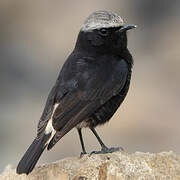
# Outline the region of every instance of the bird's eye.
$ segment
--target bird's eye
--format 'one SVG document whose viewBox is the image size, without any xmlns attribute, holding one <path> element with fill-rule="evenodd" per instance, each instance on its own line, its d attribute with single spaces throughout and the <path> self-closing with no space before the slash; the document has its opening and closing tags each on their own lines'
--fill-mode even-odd
<svg viewBox="0 0 180 180">
<path fill-rule="evenodd" d="M 99 30 L 100 35 L 105 36 L 109 35 L 108 34 L 108 30 L 104 28 L 103 28 Z"/>
</svg>

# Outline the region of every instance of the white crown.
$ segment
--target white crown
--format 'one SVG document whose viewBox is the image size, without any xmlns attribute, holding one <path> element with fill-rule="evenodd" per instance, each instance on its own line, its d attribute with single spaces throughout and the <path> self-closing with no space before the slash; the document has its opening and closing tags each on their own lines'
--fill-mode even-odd
<svg viewBox="0 0 180 180">
<path fill-rule="evenodd" d="M 116 14 L 112 12 L 104 11 L 97 11 L 93 13 L 87 18 L 82 26 L 81 31 L 90 31 L 94 29 L 105 28 L 116 27 L 123 26 L 124 24 L 124 22 L 122 18 Z"/>
</svg>

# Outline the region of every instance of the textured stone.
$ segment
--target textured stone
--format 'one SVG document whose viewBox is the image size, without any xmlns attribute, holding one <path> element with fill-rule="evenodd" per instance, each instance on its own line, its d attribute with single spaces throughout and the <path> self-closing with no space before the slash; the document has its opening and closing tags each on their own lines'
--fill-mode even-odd
<svg viewBox="0 0 180 180">
<path fill-rule="evenodd" d="M 40 166 L 35 168 L 32 173 L 27 176 L 25 175 L 17 175 L 14 170 L 7 170 L 3 172 L 0 176 L 0 180 L 44 180 L 48 179 L 53 180 L 180 180 L 180 157 L 172 152 L 164 152 L 155 154 L 147 153 L 137 152 L 133 154 L 129 154 L 125 152 L 114 152 L 116 153 L 108 154 L 94 155 L 90 156 L 86 155 L 82 158 L 75 157 L 71 158 L 67 158 L 53 163 Z"/>
</svg>

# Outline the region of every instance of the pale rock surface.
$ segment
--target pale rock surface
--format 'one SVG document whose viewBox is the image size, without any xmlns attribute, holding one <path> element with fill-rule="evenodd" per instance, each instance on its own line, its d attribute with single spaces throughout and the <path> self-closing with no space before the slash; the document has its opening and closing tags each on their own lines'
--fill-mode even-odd
<svg viewBox="0 0 180 180">
<path fill-rule="evenodd" d="M 35 168 L 31 174 L 27 175 L 17 175 L 14 170 L 7 168 L 0 176 L 0 180 L 55 180 L 180 180 L 180 157 L 172 152 L 163 152 L 155 154 L 147 153 L 137 152 L 133 154 L 129 154 L 125 152 L 114 152 L 116 153 L 108 154 L 94 155 L 90 156 L 86 155 L 82 158 L 75 157 L 71 158 L 67 158 L 53 163 L 40 166 Z"/>
</svg>

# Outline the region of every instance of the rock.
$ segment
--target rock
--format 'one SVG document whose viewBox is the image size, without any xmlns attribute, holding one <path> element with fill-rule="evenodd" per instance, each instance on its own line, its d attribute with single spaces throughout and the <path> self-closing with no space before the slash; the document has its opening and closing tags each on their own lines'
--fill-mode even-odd
<svg viewBox="0 0 180 180">
<path fill-rule="evenodd" d="M 15 173 L 15 170 L 7 170 L 0 175 L 0 180 L 44 180 L 48 179 L 53 180 L 180 180 L 180 157 L 172 152 L 163 152 L 155 154 L 138 152 L 131 154 L 124 152 L 119 151 L 111 154 L 92 155 L 92 156 L 85 155 L 85 156 L 81 158 L 75 157 L 71 158 L 67 158 L 53 163 L 39 166 L 34 169 L 33 172 L 28 175 L 19 175 Z"/>
</svg>

